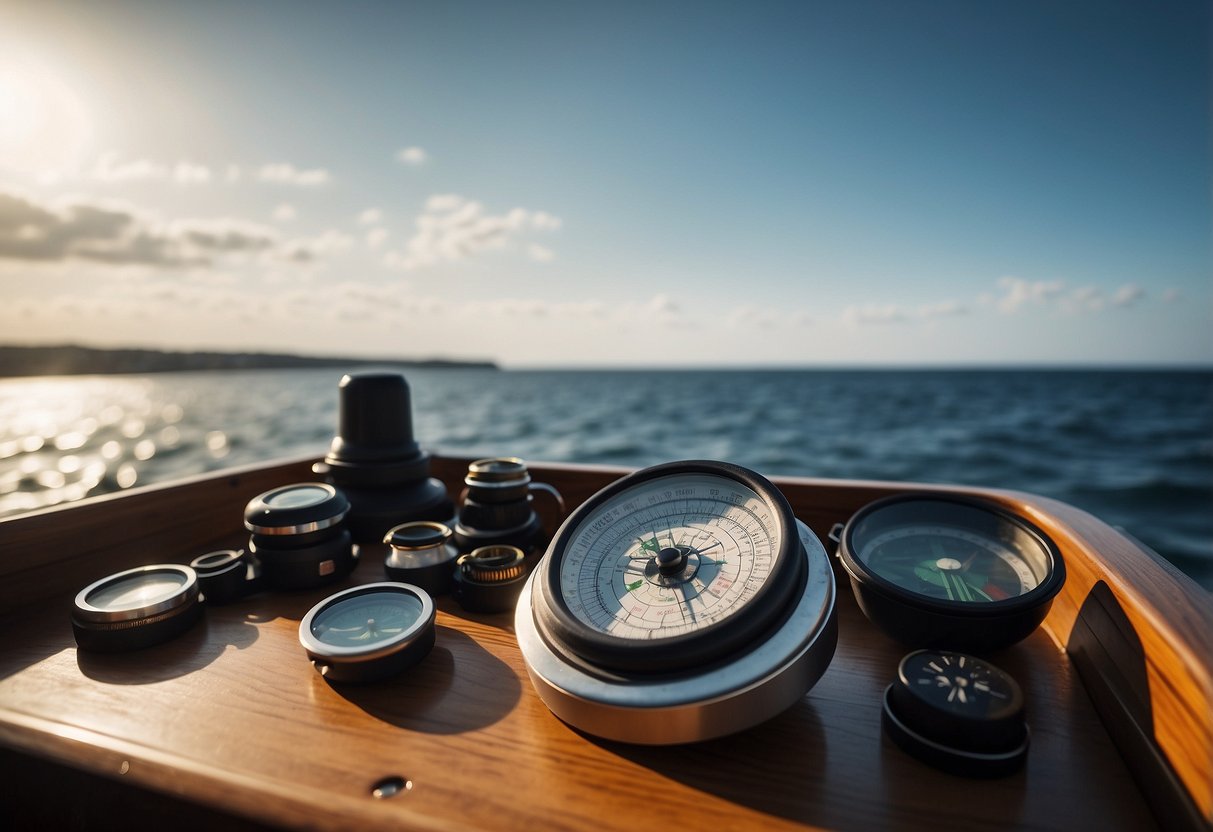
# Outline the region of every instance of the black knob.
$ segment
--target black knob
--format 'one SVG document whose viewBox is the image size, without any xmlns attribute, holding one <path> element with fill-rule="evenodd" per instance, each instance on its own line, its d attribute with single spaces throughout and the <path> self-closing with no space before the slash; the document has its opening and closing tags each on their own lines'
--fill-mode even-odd
<svg viewBox="0 0 1213 832">
<path fill-rule="evenodd" d="M 339 383 L 339 427 L 337 436 L 332 440 L 329 456 L 334 460 L 348 463 L 411 459 L 420 455 L 421 451 L 413 435 L 410 389 L 403 376 L 397 373 L 359 373 L 345 375 Z"/>
</svg>

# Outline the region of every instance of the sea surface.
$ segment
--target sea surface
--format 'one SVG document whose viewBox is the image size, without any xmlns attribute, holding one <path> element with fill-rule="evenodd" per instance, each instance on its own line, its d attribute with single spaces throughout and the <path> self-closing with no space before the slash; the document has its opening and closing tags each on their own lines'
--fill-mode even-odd
<svg viewBox="0 0 1213 832">
<path fill-rule="evenodd" d="M 688 457 L 729 460 L 766 474 L 897 480 L 1006 487 L 1046 495 L 1074 504 L 1127 531 L 1213 590 L 1213 371 L 526 371 L 420 369 L 406 373 L 412 390 L 415 436 L 427 450 L 452 454 L 639 466 Z M 336 428 L 339 372 L 328 369 L 0 379 L 0 517 L 92 496 L 248 463 L 325 452 Z"/>
</svg>

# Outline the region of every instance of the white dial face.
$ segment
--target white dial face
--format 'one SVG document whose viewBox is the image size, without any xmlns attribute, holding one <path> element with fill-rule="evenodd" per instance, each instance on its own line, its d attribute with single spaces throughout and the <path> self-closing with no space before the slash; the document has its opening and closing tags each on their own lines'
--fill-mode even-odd
<svg viewBox="0 0 1213 832">
<path fill-rule="evenodd" d="M 701 473 L 672 474 L 635 485 L 598 506 L 573 532 L 562 558 L 559 577 L 562 597 L 573 616 L 594 630 L 624 639 L 655 640 L 688 634 L 730 617 L 758 592 L 771 573 L 779 546 L 777 521 L 767 503 L 757 493 L 732 479 Z"/>
</svg>

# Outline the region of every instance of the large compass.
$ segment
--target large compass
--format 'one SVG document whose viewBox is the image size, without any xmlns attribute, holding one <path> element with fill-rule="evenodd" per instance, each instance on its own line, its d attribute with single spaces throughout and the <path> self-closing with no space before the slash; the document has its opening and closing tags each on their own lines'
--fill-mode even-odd
<svg viewBox="0 0 1213 832">
<path fill-rule="evenodd" d="M 802 697 L 825 669 L 835 647 L 834 582 L 823 548 L 814 535 L 795 519 L 785 497 L 761 475 L 724 462 L 690 461 L 655 466 L 622 479 L 585 502 L 561 527 L 523 594 L 516 613 L 516 633 L 533 682 L 547 705 L 567 723 L 603 737 L 650 744 L 685 742 L 730 733 L 769 718 Z"/>
</svg>

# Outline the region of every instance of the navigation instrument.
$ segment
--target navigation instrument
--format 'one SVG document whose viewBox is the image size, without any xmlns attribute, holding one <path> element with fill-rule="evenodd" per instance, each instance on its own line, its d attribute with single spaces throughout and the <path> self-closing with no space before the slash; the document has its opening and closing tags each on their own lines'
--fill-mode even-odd
<svg viewBox="0 0 1213 832">
<path fill-rule="evenodd" d="M 857 601 L 867 616 L 891 636 L 914 647 L 932 646 L 981 651 L 997 649 L 1021 640 L 1038 626 L 1065 580 L 1065 567 L 1056 545 L 1037 527 L 991 503 L 974 499 L 921 493 L 900 495 L 871 503 L 855 514 L 838 535 L 839 557 L 850 578 Z"/>
<path fill-rule="evenodd" d="M 931 765 L 956 774 L 975 777 L 1005 776 L 1021 766 L 1028 750 L 1029 733 L 1024 717 L 1024 698 L 1018 683 L 1004 671 L 974 656 L 949 651 L 919 650 L 904 657 L 899 664 L 897 680 L 885 690 L 881 721 L 887 735 L 906 752 Z"/>
<path fill-rule="evenodd" d="M 321 601 L 308 612 L 299 625 L 299 639 L 317 671 L 328 681 L 342 683 L 375 681 L 396 674 L 420 661 L 429 653 L 435 642 L 435 607 L 431 597 L 418 586 L 392 582 L 380 582 L 359 586 L 339 592 Z"/>
<path fill-rule="evenodd" d="M 641 744 L 667 744 L 697 741 L 738 731 L 776 715 L 802 697 L 827 667 L 836 646 L 835 585 L 823 548 L 811 531 L 796 520 L 786 499 L 769 481 L 754 472 L 723 462 L 689 461 L 662 464 L 630 474 L 594 495 L 564 522 L 520 597 L 514 625 L 532 682 L 547 705 L 564 721 L 591 734 Z"/>
</svg>

